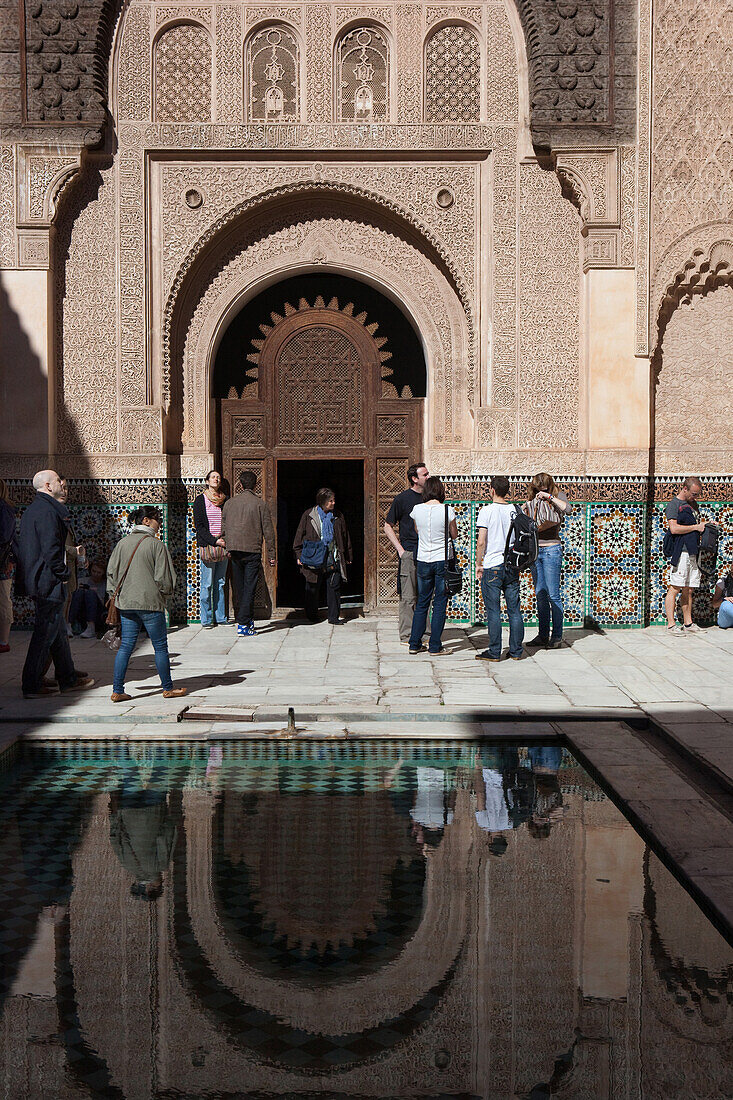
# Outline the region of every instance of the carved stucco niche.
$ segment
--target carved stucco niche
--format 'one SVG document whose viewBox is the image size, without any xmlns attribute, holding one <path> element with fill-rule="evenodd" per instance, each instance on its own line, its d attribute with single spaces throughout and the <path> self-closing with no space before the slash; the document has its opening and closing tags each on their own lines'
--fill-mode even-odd
<svg viewBox="0 0 733 1100">
<path fill-rule="evenodd" d="M 730 349 L 733 344 L 733 239 L 733 235 L 695 250 L 666 289 L 660 305 L 656 348 L 652 361 L 655 390 L 654 407 L 656 470 L 659 474 L 677 474 L 681 471 L 703 470 L 707 473 L 727 473 L 733 466 L 733 441 L 730 430 L 730 410 L 733 405 L 733 375 L 730 369 Z"/>
<path fill-rule="evenodd" d="M 471 433 L 469 388 L 471 329 L 465 309 L 440 258 L 425 240 L 382 210 L 349 196 L 326 193 L 283 196 L 230 226 L 175 284 L 168 305 L 169 325 L 163 330 L 170 361 L 170 445 L 177 441 L 185 452 L 210 452 L 213 437 L 209 413 L 210 377 L 216 346 L 230 316 L 264 286 L 298 272 L 318 270 L 341 272 L 371 283 L 391 295 L 411 317 L 424 342 L 431 383 L 427 421 L 430 442 L 454 448 Z M 176 409 L 182 409 L 182 423 L 176 423 Z"/>
<path fill-rule="evenodd" d="M 619 266 L 621 262 L 621 182 L 619 149 L 595 149 L 582 151 L 558 151 L 555 157 L 555 165 L 563 194 L 579 211 L 581 218 L 581 234 L 583 238 L 583 267 L 585 271 L 593 267 L 610 268 Z"/>
</svg>

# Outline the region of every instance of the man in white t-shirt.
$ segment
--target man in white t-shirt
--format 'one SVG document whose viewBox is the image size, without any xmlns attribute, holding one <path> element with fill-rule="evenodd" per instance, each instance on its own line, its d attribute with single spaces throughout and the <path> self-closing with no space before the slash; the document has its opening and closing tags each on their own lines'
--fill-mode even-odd
<svg viewBox="0 0 733 1100">
<path fill-rule="evenodd" d="M 481 508 L 477 519 L 478 535 L 476 561 L 477 565 L 476 575 L 479 580 L 487 618 L 489 648 L 475 656 L 477 660 L 500 661 L 502 654 L 501 593 L 505 596 L 509 621 L 509 656 L 518 661 L 523 655 L 524 626 L 520 604 L 519 572 L 504 566 L 504 556 L 508 538 L 511 546 L 514 536 L 509 532 L 516 507 L 506 499 L 509 492 L 509 479 L 503 475 L 496 475 L 491 478 L 490 492 L 492 503 Z"/>
</svg>

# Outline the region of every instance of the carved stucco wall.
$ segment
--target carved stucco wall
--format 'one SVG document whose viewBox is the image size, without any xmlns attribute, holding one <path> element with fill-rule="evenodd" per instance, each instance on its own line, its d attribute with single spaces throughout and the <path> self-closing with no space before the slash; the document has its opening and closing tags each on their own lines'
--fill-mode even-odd
<svg viewBox="0 0 733 1100">
<path fill-rule="evenodd" d="M 667 324 L 662 341 L 655 407 L 656 451 L 657 472 L 661 474 L 700 469 L 710 473 L 727 472 L 730 467 L 731 436 L 730 415 L 733 404 L 733 373 L 731 369 L 731 348 L 733 344 L 733 285 L 724 285 L 701 297 L 696 296 L 678 306 Z"/>
<path fill-rule="evenodd" d="M 654 6 L 653 39 L 654 54 L 652 175 L 651 180 L 651 347 L 655 346 L 660 305 L 668 287 L 698 250 L 708 250 L 715 241 L 731 237 L 733 230 L 733 96 L 728 82 L 720 76 L 729 71 L 733 60 L 733 0 L 703 0 L 692 9 L 671 0 L 662 0 Z"/>
</svg>

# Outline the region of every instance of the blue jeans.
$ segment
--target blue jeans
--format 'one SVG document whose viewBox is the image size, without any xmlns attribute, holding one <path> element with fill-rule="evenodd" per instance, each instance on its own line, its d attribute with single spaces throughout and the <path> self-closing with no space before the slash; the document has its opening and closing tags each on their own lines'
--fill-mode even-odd
<svg viewBox="0 0 733 1100">
<path fill-rule="evenodd" d="M 113 693 L 118 694 L 124 693 L 125 676 L 130 658 L 138 638 L 141 626 L 144 626 L 154 647 L 156 668 L 160 677 L 163 690 L 171 690 L 173 687 L 167 643 L 167 626 L 164 612 L 124 610 L 120 610 L 121 632 L 121 643 L 115 659 L 113 678 Z"/>
<path fill-rule="evenodd" d="M 429 647 L 430 653 L 439 653 L 442 648 L 441 637 L 445 622 L 448 598 L 448 593 L 444 582 L 445 562 L 441 560 L 436 562 L 423 562 L 418 560 L 416 564 L 417 590 L 417 600 L 412 622 L 409 644 L 410 649 L 419 649 L 426 626 L 429 606 L 432 598 L 433 606 Z"/>
<path fill-rule="evenodd" d="M 538 634 L 543 639 L 561 640 L 563 633 L 563 616 L 564 612 L 560 590 L 560 578 L 562 558 L 562 546 L 558 544 L 539 548 L 538 560 L 530 567 L 536 594 L 539 627 Z M 552 632 L 550 635 L 550 617 L 552 621 Z"/>
<path fill-rule="evenodd" d="M 210 564 L 200 561 L 200 619 L 202 626 L 215 621 L 219 623 L 226 623 L 225 591 L 225 584 L 228 560 Z M 213 598 L 214 613 L 212 621 L 212 592 Z"/>
<path fill-rule="evenodd" d="M 724 629 L 733 627 L 733 604 L 725 599 L 724 599 L 719 609 L 717 618 L 718 626 Z"/>
<path fill-rule="evenodd" d="M 503 563 L 499 565 L 484 569 L 481 580 L 481 589 L 487 618 L 488 640 L 488 654 L 495 659 L 501 658 L 502 646 L 501 607 L 501 593 L 505 594 L 509 623 L 509 648 L 511 657 L 521 657 L 523 653 L 524 626 L 520 604 L 519 574 L 515 571 L 506 569 Z"/>
</svg>

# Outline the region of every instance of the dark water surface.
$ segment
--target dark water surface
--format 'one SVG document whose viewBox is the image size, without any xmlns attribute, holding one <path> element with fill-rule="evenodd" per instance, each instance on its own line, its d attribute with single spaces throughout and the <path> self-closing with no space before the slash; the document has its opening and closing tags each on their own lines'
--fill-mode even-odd
<svg viewBox="0 0 733 1100">
<path fill-rule="evenodd" d="M 24 747 L 20 758 L 0 779 L 0 1097 L 5 1100 L 99 1096 L 138 1098 L 278 1096 L 440 1097 L 718 1100 L 733 1097 L 733 952 L 605 795 L 565 750 L 422 741 L 369 743 L 263 742 L 176 745 L 84 743 Z"/>
</svg>

